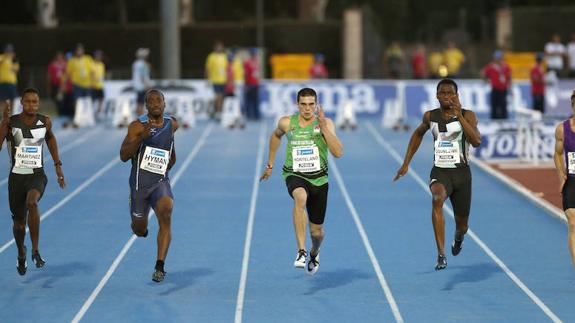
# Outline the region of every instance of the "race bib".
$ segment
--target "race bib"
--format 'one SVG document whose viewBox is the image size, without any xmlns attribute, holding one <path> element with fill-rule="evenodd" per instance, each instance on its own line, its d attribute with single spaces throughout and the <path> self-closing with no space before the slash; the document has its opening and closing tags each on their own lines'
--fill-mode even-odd
<svg viewBox="0 0 575 323">
<path fill-rule="evenodd" d="M 567 162 L 568 174 L 575 174 L 575 152 L 567 152 Z"/>
<path fill-rule="evenodd" d="M 140 168 L 147 171 L 158 174 L 163 175 L 167 172 L 167 169 L 170 157 L 170 152 L 166 150 L 161 149 L 147 146 L 143 155 L 141 163 Z"/>
<path fill-rule="evenodd" d="M 29 168 L 27 169 L 42 168 L 42 146 L 17 146 L 15 154 L 15 167 L 20 168 Z"/>
<path fill-rule="evenodd" d="M 315 146 L 295 147 L 292 150 L 292 162 L 294 172 L 300 172 L 304 173 L 309 172 L 316 172 L 320 170 L 320 160 L 318 147 L 314 145 Z"/>
<path fill-rule="evenodd" d="M 460 163 L 460 151 L 457 142 L 450 141 L 446 141 L 437 140 L 435 142 L 434 159 L 434 165 L 438 167 L 451 168 L 456 166 L 454 165 Z"/>
</svg>

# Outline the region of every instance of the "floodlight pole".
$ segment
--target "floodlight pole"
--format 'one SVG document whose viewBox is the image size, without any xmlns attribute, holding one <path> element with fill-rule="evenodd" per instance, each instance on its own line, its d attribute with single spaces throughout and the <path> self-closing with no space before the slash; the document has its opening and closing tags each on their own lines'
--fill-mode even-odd
<svg viewBox="0 0 575 323">
<path fill-rule="evenodd" d="M 161 0 L 161 42 L 162 72 L 161 74 L 163 79 L 179 79 L 181 70 L 180 61 L 180 41 L 179 10 L 179 0 Z"/>
</svg>

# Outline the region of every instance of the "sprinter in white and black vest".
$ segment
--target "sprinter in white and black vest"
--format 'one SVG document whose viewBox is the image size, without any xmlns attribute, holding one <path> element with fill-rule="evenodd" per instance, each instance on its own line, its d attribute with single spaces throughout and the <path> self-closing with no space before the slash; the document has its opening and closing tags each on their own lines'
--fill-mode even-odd
<svg viewBox="0 0 575 323">
<path fill-rule="evenodd" d="M 173 196 L 168 175 L 169 170 L 175 164 L 176 158 L 174 143 L 174 134 L 178 127 L 177 121 L 172 117 L 164 114 L 165 102 L 163 93 L 156 89 L 151 89 L 145 93 L 145 103 L 148 113 L 141 116 L 129 125 L 127 135 L 122 144 L 120 152 L 121 160 L 125 162 L 131 160 L 132 164 L 129 182 L 131 191 L 130 198 L 131 224 L 133 233 L 140 237 L 147 237 L 148 214 L 152 207 L 158 219 L 159 227 L 157 242 L 157 259 L 152 280 L 159 283 L 165 278 L 164 263 L 171 239 L 171 218 L 173 206 Z"/>
<path fill-rule="evenodd" d="M 454 211 L 456 226 L 451 252 L 454 256 L 458 255 L 462 248 L 464 236 L 468 229 L 468 223 L 471 201 L 471 174 L 469 166 L 468 151 L 470 143 L 473 147 L 478 147 L 482 141 L 477 125 L 478 121 L 475 113 L 469 110 L 463 109 L 459 100 L 457 84 L 452 79 L 444 79 L 438 82 L 436 96 L 440 104 L 440 108 L 424 112 L 423 121 L 412 134 L 403 163 L 395 176 L 394 181 L 405 175 L 408 171 L 409 163 L 419 147 L 425 133 L 430 129 L 433 135 L 434 143 L 434 165 L 431 171 L 429 184 L 432 196 L 432 218 L 438 255 L 435 270 L 446 269 L 447 261 L 444 250 L 445 230 L 443 207 L 445 200 L 449 197 Z"/>
<path fill-rule="evenodd" d="M 28 224 L 32 246 L 32 259 L 38 269 L 45 265 L 45 260 L 39 255 L 39 236 L 40 214 L 38 204 L 44 192 L 47 182 L 47 178 L 44 171 L 43 147 L 45 142 L 54 162 L 58 183 L 61 188 L 66 187 L 56 139 L 52 131 L 52 123 L 50 118 L 38 113 L 40 100 L 38 90 L 30 88 L 23 91 L 21 101 L 23 112 L 9 117 L 11 110 L 10 105 L 5 109 L 0 127 L 0 143 L 7 139 L 11 163 L 8 185 L 9 197 L 9 203 L 12 214 L 13 226 L 13 233 L 18 251 L 17 270 L 20 275 L 24 275 L 27 269 L 26 258 L 27 249 L 24 243 L 26 231 L 26 224 Z"/>
</svg>

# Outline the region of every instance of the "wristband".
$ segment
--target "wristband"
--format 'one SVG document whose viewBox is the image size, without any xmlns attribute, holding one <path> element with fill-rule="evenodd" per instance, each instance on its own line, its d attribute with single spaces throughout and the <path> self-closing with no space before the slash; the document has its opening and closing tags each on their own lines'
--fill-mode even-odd
<svg viewBox="0 0 575 323">
<path fill-rule="evenodd" d="M 54 163 L 54 166 L 62 166 L 62 162 L 60 161 L 58 161 Z"/>
<path fill-rule="evenodd" d="M 273 165 L 267 164 L 266 167 L 266 169 L 271 169 L 269 170 L 273 169 Z"/>
</svg>

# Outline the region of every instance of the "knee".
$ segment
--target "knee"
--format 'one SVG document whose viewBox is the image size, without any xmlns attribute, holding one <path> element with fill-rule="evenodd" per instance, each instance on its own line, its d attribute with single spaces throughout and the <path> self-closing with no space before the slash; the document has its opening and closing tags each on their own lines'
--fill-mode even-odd
<svg viewBox="0 0 575 323">
<path fill-rule="evenodd" d="M 37 201 L 33 199 L 30 199 L 26 201 L 26 205 L 28 210 L 34 210 L 38 208 L 38 203 Z"/>
<path fill-rule="evenodd" d="M 445 200 L 445 196 L 442 194 L 433 194 L 432 197 L 432 204 L 434 208 L 442 208 Z"/>
<path fill-rule="evenodd" d="M 294 196 L 295 207 L 298 208 L 303 208 L 306 206 L 307 200 L 307 196 L 304 191 L 303 193 L 295 194 L 294 194 L 293 198 Z"/>
<path fill-rule="evenodd" d="M 26 229 L 26 222 L 23 220 L 18 220 L 13 222 L 13 229 L 17 231 L 25 231 Z"/>
<path fill-rule="evenodd" d="M 321 238 L 324 236 L 324 232 L 323 227 L 314 227 L 310 228 L 310 233 L 313 238 Z"/>
</svg>

